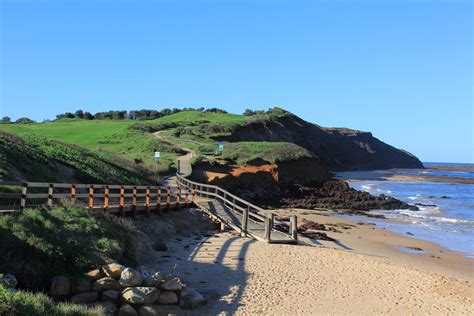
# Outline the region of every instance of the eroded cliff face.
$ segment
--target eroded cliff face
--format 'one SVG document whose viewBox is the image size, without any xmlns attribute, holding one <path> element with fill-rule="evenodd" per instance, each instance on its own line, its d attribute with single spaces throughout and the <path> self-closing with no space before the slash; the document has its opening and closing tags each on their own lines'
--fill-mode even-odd
<svg viewBox="0 0 474 316">
<path fill-rule="evenodd" d="M 294 143 L 310 151 L 319 157 L 321 166 L 331 171 L 354 170 L 366 170 L 400 168 L 423 168 L 422 164 L 415 156 L 387 144 L 374 137 L 368 132 L 362 132 L 345 128 L 325 128 L 305 121 L 293 115 L 289 115 L 267 121 L 259 120 L 237 128 L 231 135 L 219 137 L 215 140 L 224 141 L 274 141 Z"/>
<path fill-rule="evenodd" d="M 282 188 L 295 184 L 302 184 L 327 181 L 331 175 L 321 166 L 318 158 L 304 158 L 291 161 L 279 162 L 272 164 L 262 161 L 255 161 L 242 166 L 214 166 L 204 163 L 193 166 L 193 171 L 192 178 L 199 182 L 204 182 L 220 186 L 226 189 L 235 191 L 246 192 L 246 194 L 253 192 L 255 196 L 259 195 L 263 196 L 268 195 L 274 196 L 282 193 Z"/>
<path fill-rule="evenodd" d="M 197 164 L 193 169 L 192 180 L 216 185 L 257 204 L 267 208 L 290 207 L 311 209 L 318 208 L 328 208 L 346 210 L 356 212 L 374 209 L 398 209 L 403 208 L 418 209 L 399 200 L 385 196 L 374 196 L 366 192 L 358 191 L 351 188 L 344 181 L 331 179 L 329 174 L 320 164 L 318 159 L 307 158 L 271 164 L 262 161 L 257 161 L 241 166 L 210 165 L 206 163 Z"/>
</svg>

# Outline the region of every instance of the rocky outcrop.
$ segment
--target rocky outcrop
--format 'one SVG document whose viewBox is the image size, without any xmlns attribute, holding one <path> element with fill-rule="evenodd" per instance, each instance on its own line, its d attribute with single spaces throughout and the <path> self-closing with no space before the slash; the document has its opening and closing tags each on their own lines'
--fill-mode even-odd
<svg viewBox="0 0 474 316">
<path fill-rule="evenodd" d="M 294 208 L 303 208 L 307 209 L 324 208 L 358 211 L 377 210 L 404 209 L 419 210 L 416 206 L 408 204 L 395 198 L 383 195 L 377 196 L 371 195 L 370 193 L 353 189 L 345 182 L 337 180 L 331 180 L 309 186 L 290 186 L 287 192 L 281 196 L 278 204 Z M 266 201 L 267 203 L 272 203 L 272 201 Z"/>
</svg>

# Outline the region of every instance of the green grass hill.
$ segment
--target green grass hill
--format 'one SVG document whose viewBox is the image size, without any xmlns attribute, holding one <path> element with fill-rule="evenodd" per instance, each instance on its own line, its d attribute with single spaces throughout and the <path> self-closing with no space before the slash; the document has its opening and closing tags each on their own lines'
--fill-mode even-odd
<svg viewBox="0 0 474 316">
<path fill-rule="evenodd" d="M 333 170 L 367 169 L 401 167 L 417 167 L 421 165 L 417 158 L 382 142 L 367 133 L 346 129 L 328 129 L 305 121 L 282 109 L 276 108 L 261 112 L 252 112 L 242 115 L 192 110 L 180 112 L 149 120 L 111 119 L 92 120 L 78 119 L 60 119 L 53 122 L 21 124 L 0 124 L 0 129 L 3 133 L 0 142 L 0 176 L 4 179 L 13 179 L 65 181 L 64 173 L 80 182 L 138 183 L 158 182 L 158 175 L 174 173 L 176 157 L 184 153 L 182 148 L 192 149 L 197 155 L 195 161 L 206 161 L 213 164 L 241 165 L 259 158 L 271 163 L 318 156 L 324 166 Z M 154 160 L 153 151 L 161 151 L 161 160 L 158 165 Z M 223 153 L 216 154 L 217 143 L 225 141 Z"/>
</svg>

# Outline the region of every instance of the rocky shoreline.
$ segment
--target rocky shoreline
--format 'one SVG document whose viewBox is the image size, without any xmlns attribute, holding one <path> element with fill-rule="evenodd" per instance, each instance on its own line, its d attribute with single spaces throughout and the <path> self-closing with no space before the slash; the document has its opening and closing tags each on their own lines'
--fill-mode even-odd
<svg viewBox="0 0 474 316">
<path fill-rule="evenodd" d="M 279 207 L 311 209 L 328 209 L 343 210 L 352 213 L 366 215 L 365 212 L 372 210 L 384 210 L 403 209 L 418 210 L 417 205 L 411 205 L 389 196 L 383 195 L 375 196 L 363 191 L 359 191 L 349 187 L 346 182 L 339 180 L 329 180 L 325 182 L 302 185 L 290 185 L 273 192 L 258 193 L 251 193 L 241 190 L 241 194 L 247 197 L 251 197 L 253 201 L 261 205 L 272 208 Z"/>
</svg>

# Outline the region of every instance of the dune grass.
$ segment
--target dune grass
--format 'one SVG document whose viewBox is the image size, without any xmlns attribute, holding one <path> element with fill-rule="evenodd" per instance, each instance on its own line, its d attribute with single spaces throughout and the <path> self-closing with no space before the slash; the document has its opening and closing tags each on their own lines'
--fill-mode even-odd
<svg viewBox="0 0 474 316">
<path fill-rule="evenodd" d="M 25 291 L 19 291 L 13 292 L 0 285 L 0 315 L 5 316 L 15 316 L 19 315 L 38 316 L 42 316 L 46 315 L 51 316 L 99 316 L 104 314 L 102 308 L 98 306 L 88 307 L 84 305 L 80 305 L 67 303 L 57 303 L 43 293 L 36 293 Z"/>
</svg>

